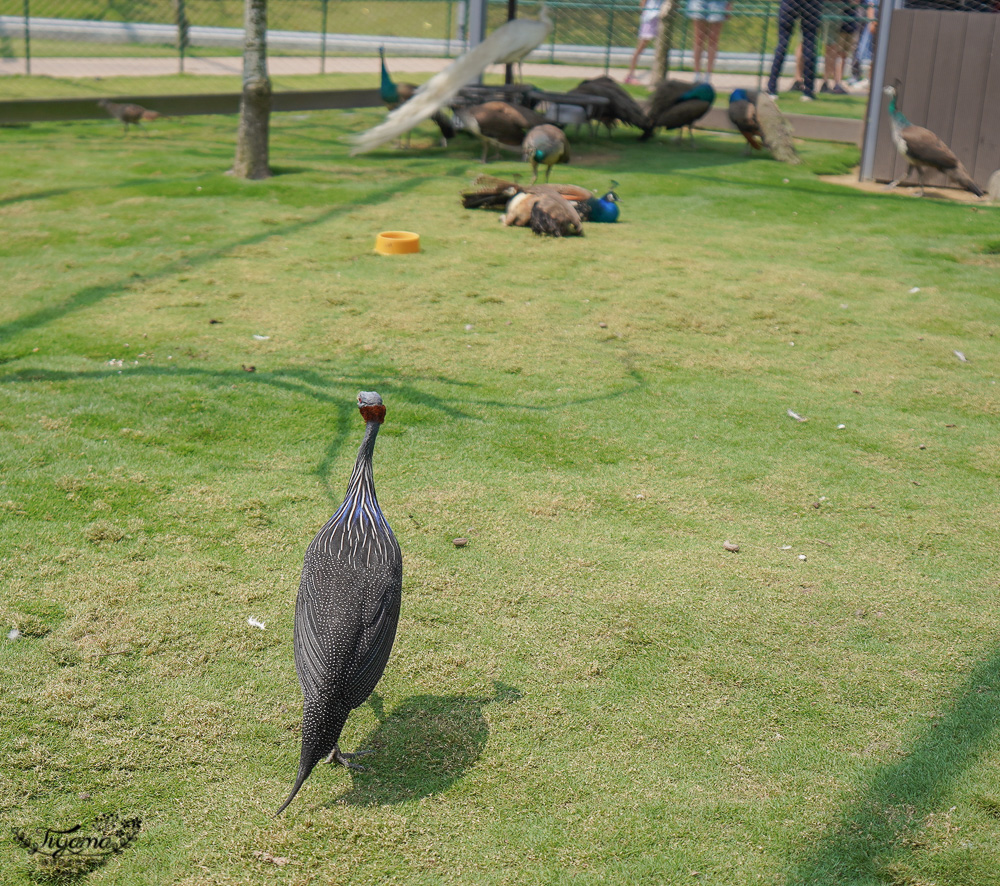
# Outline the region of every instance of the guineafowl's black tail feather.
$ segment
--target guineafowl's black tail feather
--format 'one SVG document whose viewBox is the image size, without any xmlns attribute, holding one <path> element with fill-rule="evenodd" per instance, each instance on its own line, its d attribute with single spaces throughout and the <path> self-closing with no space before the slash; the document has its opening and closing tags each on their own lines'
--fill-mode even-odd
<svg viewBox="0 0 1000 886">
<path fill-rule="evenodd" d="M 289 796 L 275 814 L 279 815 L 292 801 L 317 764 L 335 750 L 350 709 L 346 702 L 338 697 L 321 696 L 305 699 L 303 707 L 303 722 L 302 743 L 297 778 Z"/>
<path fill-rule="evenodd" d="M 281 814 L 293 800 L 308 777 L 315 765 L 315 761 L 313 764 L 307 767 L 300 766 L 296 781 L 288 797 L 275 813 L 275 817 Z"/>
</svg>

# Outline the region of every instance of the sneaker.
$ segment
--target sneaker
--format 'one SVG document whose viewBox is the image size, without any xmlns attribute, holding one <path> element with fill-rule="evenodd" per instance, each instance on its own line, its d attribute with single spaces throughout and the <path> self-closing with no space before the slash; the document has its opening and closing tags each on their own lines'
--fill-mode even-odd
<svg viewBox="0 0 1000 886">
<path fill-rule="evenodd" d="M 849 91 L 841 85 L 837 84 L 830 90 L 832 94 L 841 95 L 849 95 Z"/>
<path fill-rule="evenodd" d="M 773 100 L 778 100 L 780 96 L 777 92 L 767 91 L 767 95 Z"/>
<path fill-rule="evenodd" d="M 800 102 L 810 102 L 814 101 L 814 96 L 805 94 L 800 97 Z"/>
<path fill-rule="evenodd" d="M 802 92 L 804 88 L 804 83 L 800 80 L 795 80 L 790 87 L 788 91 L 795 92 Z"/>
<path fill-rule="evenodd" d="M 634 76 L 630 76 L 625 78 L 624 83 L 630 85 L 637 85 L 639 82 L 638 78 Z"/>
<path fill-rule="evenodd" d="M 826 93 L 830 93 L 834 91 L 825 80 L 824 80 L 819 91 L 824 94 Z"/>
</svg>

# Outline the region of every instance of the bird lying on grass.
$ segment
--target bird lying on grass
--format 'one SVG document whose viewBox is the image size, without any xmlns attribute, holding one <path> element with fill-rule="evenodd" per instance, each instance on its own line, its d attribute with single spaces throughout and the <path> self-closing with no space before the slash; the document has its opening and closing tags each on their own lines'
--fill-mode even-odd
<svg viewBox="0 0 1000 886">
<path fill-rule="evenodd" d="M 980 197 L 984 196 L 983 191 L 969 175 L 964 166 L 952 151 L 938 136 L 928 129 L 911 124 L 896 106 L 897 92 L 894 86 L 886 86 L 882 92 L 889 98 L 888 109 L 893 141 L 899 153 L 908 163 L 905 175 L 891 182 L 888 188 L 895 188 L 900 181 L 908 177 L 915 167 L 917 171 L 919 185 L 918 196 L 923 196 L 924 190 L 923 177 L 925 169 L 934 169 L 944 174 L 954 183 Z"/>
<path fill-rule="evenodd" d="M 529 226 L 535 234 L 546 234 L 557 237 L 583 234 L 582 220 L 574 205 L 551 186 L 542 185 L 515 194 L 511 199 L 502 218 L 503 224 L 509 226 Z"/>
<path fill-rule="evenodd" d="M 372 460 L 376 437 L 386 414 L 381 397 L 372 391 L 358 394 L 358 405 L 365 424 L 365 432 L 343 503 L 307 547 L 295 609 L 294 658 L 303 694 L 302 744 L 297 778 L 291 793 L 275 814 L 279 814 L 289 805 L 319 760 L 359 769 L 351 760 L 360 754 L 343 753 L 339 747 L 340 735 L 350 712 L 366 701 L 382 675 L 393 644 L 400 611 L 402 572 L 402 560 L 399 546 L 379 507 L 373 481 Z"/>
<path fill-rule="evenodd" d="M 546 191 L 554 191 L 572 203 L 582 220 L 600 223 L 611 223 L 618 220 L 620 199 L 614 190 L 618 182 L 611 182 L 611 188 L 603 196 L 597 196 L 595 192 L 579 186 L 570 184 L 523 185 L 487 175 L 479 175 L 473 183 L 473 190 L 462 191 L 461 197 L 464 208 L 504 209 L 513 197 L 520 193 L 542 193 Z"/>
</svg>

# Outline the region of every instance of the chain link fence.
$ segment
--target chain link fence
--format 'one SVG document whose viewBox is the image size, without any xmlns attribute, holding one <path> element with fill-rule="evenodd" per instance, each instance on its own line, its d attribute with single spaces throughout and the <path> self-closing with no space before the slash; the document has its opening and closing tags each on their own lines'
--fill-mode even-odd
<svg viewBox="0 0 1000 886">
<path fill-rule="evenodd" d="M 0 92 L 3 75 L 43 75 L 55 78 L 71 78 L 189 74 L 239 74 L 243 40 L 243 0 L 0 0 Z M 466 45 L 467 3 L 463 0 L 270 0 L 268 48 L 272 74 L 358 74 L 369 79 L 348 84 L 355 87 L 365 85 L 378 70 L 377 51 L 383 45 L 394 72 L 430 72 L 441 67 L 440 60 L 461 54 Z M 627 66 L 637 41 L 641 0 L 550 0 L 546 6 L 554 24 L 550 40 L 532 54 L 530 61 L 552 64 L 551 76 L 579 76 L 577 71 L 559 71 L 562 66 L 589 66 L 597 73 Z M 736 0 L 721 35 L 716 71 L 766 72 L 776 35 L 778 0 Z M 684 0 L 675 0 L 678 5 L 670 68 L 690 68 L 693 30 L 684 12 Z M 487 31 L 507 20 L 507 0 L 489 0 Z M 537 16 L 538 0 L 521 0 L 520 15 Z M 645 68 L 652 62 L 652 46 L 640 61 Z"/>
</svg>

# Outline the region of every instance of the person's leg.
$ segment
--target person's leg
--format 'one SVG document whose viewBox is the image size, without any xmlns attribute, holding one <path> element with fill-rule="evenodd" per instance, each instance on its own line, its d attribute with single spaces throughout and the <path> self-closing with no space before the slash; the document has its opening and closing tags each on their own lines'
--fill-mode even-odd
<svg viewBox="0 0 1000 886">
<path fill-rule="evenodd" d="M 710 77 L 714 69 L 723 22 L 716 22 L 706 23 L 708 31 L 707 64 L 706 67 L 706 79 Z"/>
<path fill-rule="evenodd" d="M 822 0 L 802 0 L 799 10 L 800 14 L 800 24 L 802 32 L 803 62 L 803 95 L 808 98 L 812 98 L 814 94 L 815 68 L 816 56 L 815 50 L 817 32 L 822 12 Z"/>
<path fill-rule="evenodd" d="M 795 17 L 792 11 L 792 7 L 788 0 L 784 0 L 779 7 L 778 20 L 778 39 L 775 49 L 767 89 L 769 94 L 778 94 L 778 81 L 784 62 L 788 44 L 795 21 Z"/>
<path fill-rule="evenodd" d="M 693 23 L 693 62 L 695 78 L 696 83 L 700 80 L 702 55 L 704 51 L 706 22 L 702 19 L 696 19 Z"/>
<path fill-rule="evenodd" d="M 640 38 L 633 56 L 630 63 L 630 66 L 625 79 L 627 82 L 633 79 L 633 75 L 637 65 L 640 56 L 651 40 L 644 38 Z"/>
</svg>

